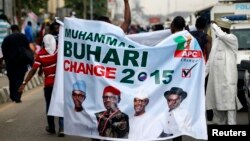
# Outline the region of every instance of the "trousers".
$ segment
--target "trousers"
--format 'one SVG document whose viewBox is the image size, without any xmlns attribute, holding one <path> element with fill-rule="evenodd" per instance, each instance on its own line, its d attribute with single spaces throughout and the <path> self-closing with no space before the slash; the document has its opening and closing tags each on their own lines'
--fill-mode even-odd
<svg viewBox="0 0 250 141">
<path fill-rule="evenodd" d="M 235 110 L 224 111 L 220 111 L 213 109 L 214 116 L 213 117 L 213 121 L 215 124 L 222 125 L 236 125 L 237 121 L 236 119 L 237 111 Z"/>
<path fill-rule="evenodd" d="M 7 76 L 9 80 L 9 84 L 10 98 L 13 101 L 17 101 L 15 102 L 21 101 L 21 97 L 22 93 L 19 93 L 18 90 L 24 79 L 27 69 L 26 67 L 16 68 L 12 68 L 8 67 L 7 70 Z"/>
<path fill-rule="evenodd" d="M 44 87 L 44 93 L 46 105 L 46 108 L 47 122 L 50 129 L 55 129 L 55 125 L 54 118 L 55 120 L 54 116 L 49 116 L 48 113 L 49 108 L 52 94 L 53 88 L 54 87 Z M 58 123 L 59 125 L 59 129 L 63 129 L 64 128 L 63 117 L 59 117 Z"/>
</svg>

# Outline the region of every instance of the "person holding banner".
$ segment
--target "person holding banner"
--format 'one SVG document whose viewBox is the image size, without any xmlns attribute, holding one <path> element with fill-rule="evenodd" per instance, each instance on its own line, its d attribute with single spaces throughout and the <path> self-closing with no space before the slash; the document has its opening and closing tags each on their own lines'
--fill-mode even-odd
<svg viewBox="0 0 250 141">
<path fill-rule="evenodd" d="M 149 100 L 149 99 L 146 92 L 141 91 L 135 96 L 134 101 L 134 107 L 135 113 L 132 117 L 131 116 L 129 121 L 130 125 L 130 131 L 128 137 L 129 139 L 136 140 L 143 140 L 154 139 L 160 137 L 162 132 L 163 132 L 163 123 L 162 125 L 160 118 L 159 120 L 159 116 L 151 115 L 153 114 L 145 111 L 147 104 L 148 106 Z"/>
<path fill-rule="evenodd" d="M 131 23 L 131 13 L 130 9 L 129 0 L 124 0 L 124 4 L 125 8 L 124 13 L 124 22 L 122 23 L 120 27 L 121 27 L 121 29 L 125 32 L 123 33 L 128 33 L 129 27 Z M 107 23 L 111 23 L 110 19 L 108 19 L 110 18 L 105 16 L 101 16 L 96 20 L 107 22 Z"/>
<path fill-rule="evenodd" d="M 168 107 L 169 107 L 169 111 L 167 125 L 167 129 L 165 129 L 165 136 L 163 133 L 161 137 L 173 135 L 180 132 L 180 129 L 186 128 L 185 126 L 181 125 L 178 124 L 178 121 L 182 120 L 186 120 L 184 121 L 179 123 L 185 123 L 183 124 L 187 125 L 190 123 L 185 121 L 190 121 L 190 119 L 181 119 L 184 117 L 188 118 L 190 116 L 185 116 L 186 111 L 176 111 L 176 110 L 180 105 L 183 100 L 187 97 L 187 93 L 182 89 L 178 87 L 172 87 L 170 90 L 165 92 L 164 95 L 164 96 L 167 101 Z M 180 136 L 176 138 L 174 138 L 174 141 L 178 140 L 182 140 L 182 137 Z M 178 115 L 181 114 L 183 115 Z"/>
<path fill-rule="evenodd" d="M 23 92 L 25 86 L 32 77 L 36 74 L 37 70 L 41 67 L 45 76 L 44 83 L 44 93 L 46 104 L 46 114 L 47 114 L 49 109 L 54 83 L 56 70 L 57 54 L 57 45 L 56 40 L 54 36 L 56 36 L 57 32 L 53 32 L 56 30 L 54 24 L 50 24 L 50 33 L 52 34 L 46 34 L 43 38 L 43 48 L 40 50 L 35 59 L 35 62 L 32 67 L 22 84 L 19 88 L 19 92 Z M 51 134 L 55 134 L 55 129 L 54 116 L 51 116 L 47 115 L 47 117 L 48 126 L 46 126 L 46 131 Z M 64 136 L 64 132 L 63 117 L 59 117 L 59 126 L 58 137 L 62 137 Z"/>
<path fill-rule="evenodd" d="M 173 34 L 184 30 L 186 25 L 185 26 L 185 21 L 183 17 L 179 16 L 176 16 L 171 23 L 170 30 L 171 28 L 171 33 Z"/>
<path fill-rule="evenodd" d="M 128 115 L 120 111 L 118 107 L 118 103 L 119 103 L 121 99 L 120 100 L 121 91 L 116 88 L 112 86 L 108 86 L 104 88 L 103 93 L 103 102 L 106 109 L 106 111 L 99 112 L 95 114 L 98 122 L 98 129 L 99 135 L 104 137 L 119 138 L 127 138 L 127 136 L 129 132 L 129 120 Z"/>
<path fill-rule="evenodd" d="M 183 31 L 185 29 L 186 25 L 184 18 L 181 16 L 176 16 L 171 23 L 170 28 L 172 34 L 174 34 L 178 32 Z M 173 139 L 175 141 L 182 141 L 182 137 L 180 136 Z"/>
</svg>

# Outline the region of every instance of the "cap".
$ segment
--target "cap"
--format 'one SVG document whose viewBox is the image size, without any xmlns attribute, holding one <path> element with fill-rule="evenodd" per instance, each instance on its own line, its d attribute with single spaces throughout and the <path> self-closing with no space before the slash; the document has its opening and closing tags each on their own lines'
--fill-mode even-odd
<svg viewBox="0 0 250 141">
<path fill-rule="evenodd" d="M 230 21 L 226 21 L 220 18 L 216 20 L 216 24 L 220 27 L 229 29 L 231 25 Z"/>
<path fill-rule="evenodd" d="M 120 96 L 121 93 L 120 90 L 119 90 L 116 88 L 112 86 L 108 86 L 104 88 L 103 95 L 106 93 L 110 92 L 111 93 L 114 95 Z"/>
<path fill-rule="evenodd" d="M 45 48 L 45 50 L 50 54 L 54 54 L 56 49 L 56 41 L 53 35 L 49 34 L 47 34 L 43 37 L 43 41 Z"/>
<path fill-rule="evenodd" d="M 185 99 L 187 97 L 187 93 L 180 88 L 176 87 L 172 87 L 170 90 L 165 92 L 164 95 L 166 99 L 169 95 L 174 94 L 178 95 L 182 97 L 182 99 Z"/>
<path fill-rule="evenodd" d="M 137 91 L 135 95 L 135 99 L 136 98 L 143 100 L 141 99 L 147 99 L 148 98 L 148 94 L 145 90 L 141 89 Z"/>
<path fill-rule="evenodd" d="M 73 90 L 80 90 L 78 91 L 86 92 L 86 85 L 85 81 L 81 80 L 76 81 L 73 85 Z"/>
</svg>

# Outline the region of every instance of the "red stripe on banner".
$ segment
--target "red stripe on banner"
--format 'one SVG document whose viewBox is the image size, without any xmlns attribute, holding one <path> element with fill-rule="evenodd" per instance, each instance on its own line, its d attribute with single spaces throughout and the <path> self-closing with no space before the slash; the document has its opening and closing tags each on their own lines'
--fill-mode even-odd
<svg viewBox="0 0 250 141">
<path fill-rule="evenodd" d="M 174 55 L 175 57 L 186 58 L 202 58 L 202 52 L 198 50 L 176 50 Z"/>
</svg>

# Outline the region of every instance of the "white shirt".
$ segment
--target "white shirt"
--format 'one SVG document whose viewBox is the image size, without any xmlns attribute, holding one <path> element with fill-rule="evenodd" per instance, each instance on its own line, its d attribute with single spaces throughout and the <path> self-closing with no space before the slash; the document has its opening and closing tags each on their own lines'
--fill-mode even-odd
<svg viewBox="0 0 250 141">
<path fill-rule="evenodd" d="M 148 139 L 146 140 L 158 138 L 163 131 L 163 125 L 159 119 L 159 117 L 154 117 L 148 113 L 147 112 L 139 116 L 135 116 L 131 117 L 129 121 L 130 125 L 130 128 L 128 138 L 136 141 L 141 140 L 143 140 Z"/>
<path fill-rule="evenodd" d="M 88 113 L 84 110 L 80 112 L 78 112 L 72 111 L 72 115 L 71 113 L 69 116 L 70 119 L 65 119 L 65 133 L 72 135 L 82 136 L 86 136 L 90 137 L 92 135 L 96 135 L 97 137 L 98 133 L 97 130 L 96 121 L 94 121 L 95 117 L 93 115 L 93 117 Z"/>
</svg>

